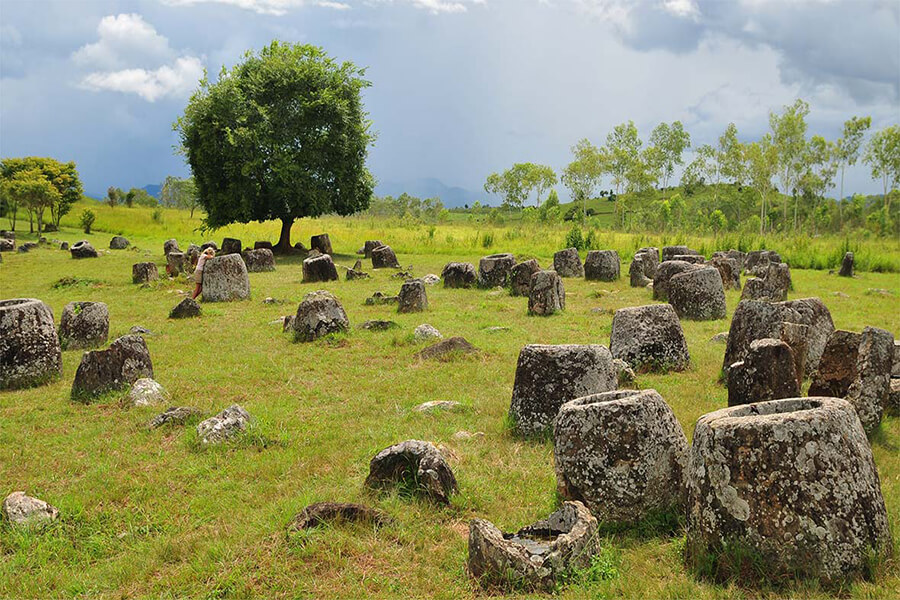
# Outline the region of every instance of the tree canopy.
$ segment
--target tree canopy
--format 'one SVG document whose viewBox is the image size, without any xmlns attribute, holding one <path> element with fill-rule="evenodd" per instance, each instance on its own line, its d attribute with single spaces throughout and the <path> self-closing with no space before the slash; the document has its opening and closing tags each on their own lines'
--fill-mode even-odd
<svg viewBox="0 0 900 600">
<path fill-rule="evenodd" d="M 290 250 L 290 227 L 295 219 L 333 213 L 346 216 L 368 207 L 375 182 L 364 164 L 374 136 L 361 100 L 361 91 L 369 86 L 364 70 L 349 62 L 338 63 L 319 47 L 275 41 L 255 54 L 249 51 L 230 71 L 223 70 L 215 84 L 204 78 L 176 125 L 184 153 L 193 173 L 199 200 L 206 213 L 205 224 L 213 229 L 230 223 L 281 219 L 282 228 L 277 250 Z"/>
<path fill-rule="evenodd" d="M 5 185 L 9 186 L 11 181 L 21 172 L 30 172 L 29 176 L 24 179 L 20 178 L 17 190 L 23 190 L 22 183 L 25 179 L 36 180 L 40 176 L 52 185 L 56 193 L 46 191 L 50 198 L 45 202 L 41 201 L 40 216 L 42 220 L 44 210 L 50 209 L 52 224 L 58 228 L 60 219 L 71 210 L 72 205 L 82 197 L 82 185 L 74 162 L 61 163 L 51 157 L 4 158 L 0 164 L 0 177 Z M 7 211 L 10 218 L 11 228 L 15 229 L 15 216 L 20 206 L 28 210 L 31 215 L 37 209 L 33 202 L 22 200 L 23 196 L 8 194 L 9 207 Z"/>
<path fill-rule="evenodd" d="M 553 169 L 548 166 L 528 162 L 515 164 L 501 173 L 492 173 L 487 177 L 484 188 L 487 193 L 494 193 L 500 195 L 503 199 L 503 206 L 510 208 L 522 208 L 532 192 L 536 192 L 536 206 L 540 206 L 542 194 L 558 182 L 557 177 Z"/>
</svg>

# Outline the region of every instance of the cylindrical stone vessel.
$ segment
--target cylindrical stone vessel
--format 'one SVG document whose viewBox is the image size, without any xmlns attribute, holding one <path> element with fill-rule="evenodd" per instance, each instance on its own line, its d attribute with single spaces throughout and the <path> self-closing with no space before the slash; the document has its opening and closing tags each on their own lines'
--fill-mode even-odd
<svg viewBox="0 0 900 600">
<path fill-rule="evenodd" d="M 398 312 L 402 313 L 421 312 L 427 310 L 428 304 L 424 281 L 418 279 L 403 282 L 398 298 Z"/>
<path fill-rule="evenodd" d="M 554 453 L 558 492 L 564 499 L 582 501 L 601 523 L 634 523 L 652 515 L 673 511 L 680 512 L 683 500 L 683 474 L 688 453 L 687 440 L 672 410 L 654 389 L 642 390 L 620 390 L 591 395 L 567 402 L 560 409 L 554 425 Z"/>
<path fill-rule="evenodd" d="M 511 294 L 515 296 L 529 296 L 531 285 L 531 278 L 533 274 L 541 270 L 537 260 L 532 259 L 516 264 L 512 269 L 510 273 L 509 279 Z"/>
<path fill-rule="evenodd" d="M 720 576 L 739 576 L 746 572 L 762 572 L 773 579 L 799 576 L 816 578 L 827 584 L 862 575 L 873 557 L 890 552 L 891 538 L 885 506 L 872 452 L 856 412 L 848 402 L 837 398 L 814 397 L 785 399 L 727 408 L 702 416 L 695 426 L 687 476 L 687 558 L 693 565 L 714 563 Z"/>
<path fill-rule="evenodd" d="M 59 337 L 61 347 L 67 350 L 88 349 L 104 345 L 107 341 L 109 329 L 109 313 L 107 305 L 102 302 L 83 302 L 70 302 L 64 307 L 59 328 Z"/>
<path fill-rule="evenodd" d="M 371 250 L 371 258 L 373 269 L 386 268 L 400 268 L 399 262 L 394 252 L 390 246 L 383 245 Z"/>
<path fill-rule="evenodd" d="M 0 300 L 0 390 L 32 387 L 41 385 L 59 377 L 62 371 L 62 359 L 60 345 L 50 307 L 40 300 L 31 298 Z"/>
<path fill-rule="evenodd" d="M 132 279 L 134 284 L 145 283 L 158 280 L 159 278 L 157 265 L 152 262 L 135 263 L 132 268 Z"/>
<path fill-rule="evenodd" d="M 532 275 L 529 293 L 528 314 L 546 316 L 565 310 L 565 291 L 562 279 L 556 271 L 537 271 Z"/>
<path fill-rule="evenodd" d="M 595 250 L 588 253 L 584 263 L 584 275 L 586 280 L 607 281 L 609 282 L 618 280 L 620 276 L 620 261 L 618 253 L 614 250 Z"/>
<path fill-rule="evenodd" d="M 612 358 L 606 347 L 599 345 L 554 345 L 532 344 L 524 347 L 519 354 L 509 415 L 518 433 L 526 437 L 539 436 L 552 433 L 553 422 L 561 405 L 575 398 L 616 389 L 617 375 L 612 363 Z"/>
<path fill-rule="evenodd" d="M 469 288 L 475 286 L 477 282 L 477 275 L 474 265 L 469 263 L 451 262 L 444 267 L 441 275 L 445 288 Z"/>
<path fill-rule="evenodd" d="M 726 302 L 723 283 L 718 270 L 713 267 L 704 267 L 687 271 L 674 275 L 668 283 L 668 300 L 680 318 L 691 320 L 713 320 L 724 319 L 726 315 Z"/>
<path fill-rule="evenodd" d="M 512 254 L 506 253 L 488 255 L 480 259 L 478 278 L 479 286 L 485 288 L 498 287 L 496 286 L 505 287 L 508 283 L 508 278 L 511 271 L 516 262 L 515 258 Z"/>
<path fill-rule="evenodd" d="M 204 301 L 222 301 L 245 300 L 250 298 L 250 284 L 247 270 L 243 260 L 239 254 L 230 254 L 222 256 L 218 256 L 205 261 L 202 282 L 202 295 Z"/>
</svg>

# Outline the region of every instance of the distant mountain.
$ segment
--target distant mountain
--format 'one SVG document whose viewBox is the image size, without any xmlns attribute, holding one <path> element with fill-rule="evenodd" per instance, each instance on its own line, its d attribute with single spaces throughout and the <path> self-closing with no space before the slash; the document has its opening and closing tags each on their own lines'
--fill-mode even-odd
<svg viewBox="0 0 900 600">
<path fill-rule="evenodd" d="M 422 199 L 437 197 L 441 200 L 445 207 L 451 208 L 472 205 L 476 200 L 486 205 L 491 199 L 482 192 L 477 192 L 454 186 L 448 186 L 436 178 L 423 178 L 419 179 L 399 182 L 393 181 L 380 182 L 376 185 L 375 192 L 377 196 L 398 196 L 404 192 Z"/>
<path fill-rule="evenodd" d="M 147 193 L 155 198 L 160 199 L 161 190 L 162 186 L 158 184 L 149 184 L 142 187 Z"/>
</svg>

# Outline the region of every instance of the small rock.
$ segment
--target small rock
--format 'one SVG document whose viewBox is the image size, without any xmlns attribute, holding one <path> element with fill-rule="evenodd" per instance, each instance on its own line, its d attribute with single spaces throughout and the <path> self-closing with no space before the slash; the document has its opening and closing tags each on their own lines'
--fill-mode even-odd
<svg viewBox="0 0 900 600">
<path fill-rule="evenodd" d="M 115 236 L 110 240 L 109 248 L 117 250 L 126 249 L 130 244 L 129 240 L 122 236 Z"/>
<path fill-rule="evenodd" d="M 459 402 L 442 400 L 438 400 L 436 401 L 429 401 L 416 406 L 414 410 L 423 413 L 429 413 L 441 411 L 448 411 L 453 412 L 462 408 L 462 406 Z"/>
<path fill-rule="evenodd" d="M 478 352 L 476 348 L 469 343 L 465 338 L 457 336 L 439 342 L 420 351 L 416 356 L 421 359 L 438 359 L 443 360 L 454 354 L 473 354 Z"/>
<path fill-rule="evenodd" d="M 28 527 L 42 525 L 53 521 L 58 518 L 59 512 L 57 508 L 40 499 L 28 496 L 23 491 L 16 491 L 7 496 L 4 500 L 2 506 L 3 517 L 12 525 Z"/>
<path fill-rule="evenodd" d="M 464 430 L 462 430 L 455 433 L 450 438 L 455 441 L 466 441 L 474 439 L 482 438 L 485 436 L 484 432 L 471 432 Z"/>
<path fill-rule="evenodd" d="M 831 295 L 836 297 L 845 298 L 849 298 L 851 297 L 847 294 L 839 291 L 834 291 Z"/>
<path fill-rule="evenodd" d="M 728 340 L 728 332 L 720 332 L 708 340 L 712 343 L 717 343 L 726 344 Z"/>
<path fill-rule="evenodd" d="M 129 331 L 132 334 L 144 335 L 148 336 L 153 335 L 151 331 L 141 326 L 135 326 L 131 327 Z"/>
<path fill-rule="evenodd" d="M 429 442 L 417 440 L 408 440 L 382 450 L 371 460 L 369 474 L 365 482 L 366 486 L 373 489 L 384 489 L 399 487 L 442 503 L 447 504 L 451 495 L 458 492 L 457 482 L 452 470 L 439 450 Z"/>
<path fill-rule="evenodd" d="M 393 321 L 387 320 L 369 320 L 361 324 L 361 328 L 373 331 L 384 331 L 390 329 L 399 327 L 399 324 Z"/>
<path fill-rule="evenodd" d="M 440 277 L 434 274 L 427 274 L 421 278 L 423 282 L 427 285 L 434 285 L 440 282 Z"/>
<path fill-rule="evenodd" d="M 493 326 L 485 328 L 487 329 L 484 330 L 489 333 L 494 333 L 506 331 L 510 331 L 510 327 L 502 326 Z"/>
<path fill-rule="evenodd" d="M 617 358 L 612 360 L 613 369 L 616 371 L 618 387 L 621 388 L 635 383 L 636 379 L 636 375 L 632 368 L 622 359 Z"/>
<path fill-rule="evenodd" d="M 873 295 L 884 296 L 893 296 L 894 294 L 890 290 L 878 288 L 868 288 L 865 293 L 866 295 L 875 296 Z"/>
<path fill-rule="evenodd" d="M 170 311 L 169 318 L 174 319 L 191 318 L 200 316 L 202 311 L 200 305 L 194 300 L 190 298 L 185 298 Z"/>
<path fill-rule="evenodd" d="M 227 441 L 244 432 L 252 422 L 252 418 L 248 412 L 239 405 L 235 404 L 216 415 L 199 423 L 196 429 L 200 439 L 205 444 L 215 444 Z"/>
<path fill-rule="evenodd" d="M 364 505 L 352 503 L 318 502 L 306 507 L 292 519 L 287 528 L 289 532 L 310 529 L 323 524 L 338 522 L 365 522 L 380 526 L 387 524 L 391 521 L 384 513 L 378 510 Z"/>
<path fill-rule="evenodd" d="M 164 388 L 157 382 L 150 378 L 141 378 L 134 382 L 128 396 L 127 402 L 131 406 L 151 406 L 161 404 L 168 400 L 168 394 Z"/>
<path fill-rule="evenodd" d="M 443 339 L 443 335 L 435 328 L 429 324 L 423 324 L 416 327 L 414 331 L 414 339 L 418 342 L 429 341 L 435 339 Z"/>
</svg>

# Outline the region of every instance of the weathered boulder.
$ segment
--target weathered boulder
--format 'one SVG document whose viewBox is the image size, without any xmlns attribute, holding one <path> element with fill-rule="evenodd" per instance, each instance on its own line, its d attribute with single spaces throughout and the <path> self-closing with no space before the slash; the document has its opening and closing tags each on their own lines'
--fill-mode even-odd
<svg viewBox="0 0 900 600">
<path fill-rule="evenodd" d="M 624 360 L 637 371 L 680 371 L 689 367 L 690 357 L 686 340 L 678 317 L 671 305 L 664 304 L 617 309 L 613 317 L 610 346 L 611 356 Z"/>
<path fill-rule="evenodd" d="M 315 249 L 324 255 L 331 255 L 333 252 L 329 234 L 324 233 L 317 235 L 311 236 L 310 241 L 310 249 Z"/>
<path fill-rule="evenodd" d="M 376 305 L 395 304 L 399 302 L 399 296 L 388 296 L 380 291 L 375 291 L 371 297 L 365 299 L 365 305 Z"/>
<path fill-rule="evenodd" d="M 436 328 L 429 324 L 421 324 L 414 329 L 414 337 L 415 341 L 420 342 L 443 339 L 443 335 Z"/>
<path fill-rule="evenodd" d="M 114 236 L 111 240 L 109 245 L 110 249 L 120 250 L 122 249 L 126 249 L 130 244 L 129 240 L 122 236 Z"/>
<path fill-rule="evenodd" d="M 60 250 L 67 251 L 69 250 L 69 243 L 66 241 L 62 241 L 59 246 Z"/>
<path fill-rule="evenodd" d="M 76 259 L 91 258 L 95 258 L 99 256 L 97 251 L 87 240 L 82 240 L 77 242 L 71 246 L 70 251 L 72 258 Z"/>
<path fill-rule="evenodd" d="M 617 384 L 617 374 L 612 363 L 612 357 L 606 347 L 599 345 L 554 345 L 532 344 L 522 348 L 518 358 L 509 415 L 517 434 L 527 437 L 542 436 L 551 433 L 554 420 L 561 406 L 568 401 L 588 395 L 614 390 Z"/>
<path fill-rule="evenodd" d="M 454 336 L 427 347 L 416 354 L 417 357 L 424 360 L 431 359 L 445 360 L 447 358 L 454 355 L 471 354 L 477 353 L 477 349 L 464 338 L 459 336 Z"/>
<path fill-rule="evenodd" d="M 41 385 L 59 377 L 62 372 L 62 359 L 60 343 L 55 326 L 52 311 L 48 305 L 38 299 L 21 298 L 0 301 L 0 390 L 24 388 Z"/>
<path fill-rule="evenodd" d="M 749 350 L 750 343 L 757 339 L 767 338 L 782 339 L 783 322 L 802 324 L 808 326 L 808 349 L 804 376 L 809 376 L 816 370 L 828 339 L 834 329 L 830 313 L 823 303 L 817 298 L 805 298 L 785 302 L 773 303 L 751 300 L 742 300 L 738 305 L 732 318 L 723 364 L 723 372 L 727 373 L 730 365 L 744 358 Z"/>
<path fill-rule="evenodd" d="M 152 262 L 135 263 L 132 268 L 132 277 L 133 283 L 138 284 L 151 282 L 159 279 L 158 269 L 156 264 Z"/>
<path fill-rule="evenodd" d="M 77 369 L 71 391 L 71 396 L 74 400 L 88 402 L 93 397 L 109 392 L 126 388 L 142 377 L 153 378 L 153 368 L 149 350 L 143 338 L 139 335 L 128 334 L 117 339 L 105 350 L 96 350 L 85 352 Z"/>
<path fill-rule="evenodd" d="M 401 492 L 426 497 L 441 503 L 449 503 L 450 496 L 458 492 L 457 483 L 453 472 L 439 450 L 431 442 L 416 440 L 408 440 L 384 449 L 377 453 L 370 462 L 369 474 L 364 484 L 371 489 L 385 489 L 398 488 Z"/>
<path fill-rule="evenodd" d="M 757 268 L 759 276 L 747 280 L 741 295 L 741 300 L 766 300 L 772 302 L 778 302 L 785 301 L 791 285 L 791 278 L 789 266 L 785 263 L 777 263 L 771 262 L 764 270 Z"/>
<path fill-rule="evenodd" d="M 267 249 L 272 251 L 274 247 L 271 241 L 259 240 L 254 242 L 254 249 L 258 250 L 259 249 Z"/>
<path fill-rule="evenodd" d="M 428 309 L 428 301 L 424 282 L 419 279 L 413 279 L 403 283 L 398 296 L 398 313 L 422 312 Z"/>
<path fill-rule="evenodd" d="M 577 248 L 568 248 L 554 253 L 554 270 L 558 273 L 560 277 L 584 277 L 584 270 Z"/>
<path fill-rule="evenodd" d="M 676 254 L 669 260 L 676 260 L 693 264 L 700 264 L 705 263 L 706 259 L 702 255 L 696 254 Z"/>
<path fill-rule="evenodd" d="M 373 269 L 386 268 L 400 268 L 400 265 L 394 252 L 390 246 L 382 245 L 371 250 L 371 259 Z"/>
<path fill-rule="evenodd" d="M 59 331 L 60 346 L 65 350 L 88 349 L 104 345 L 107 341 L 109 329 L 109 313 L 107 305 L 101 302 L 69 302 L 63 309 Z"/>
<path fill-rule="evenodd" d="M 797 323 L 793 323 L 785 321 L 781 323 L 781 334 L 779 339 L 788 345 L 792 351 L 794 362 L 794 369 L 798 384 L 801 388 L 806 372 L 806 361 L 809 353 L 810 327 L 804 324 Z"/>
<path fill-rule="evenodd" d="M 838 275 L 844 277 L 853 277 L 854 273 L 854 252 L 846 252 L 842 260 L 842 263 Z"/>
<path fill-rule="evenodd" d="M 311 529 L 326 524 L 348 522 L 360 522 L 369 523 L 376 526 L 387 524 L 390 520 L 384 513 L 376 509 L 360 504 L 352 503 L 318 502 L 307 506 L 299 513 L 293 517 L 287 527 L 288 532 Z"/>
<path fill-rule="evenodd" d="M 778 253 L 774 251 L 764 250 L 760 250 L 747 253 L 744 263 L 744 269 L 747 274 L 758 276 L 767 268 L 770 263 L 781 263 L 782 259 Z"/>
<path fill-rule="evenodd" d="M 864 573 L 871 558 L 890 551 L 891 539 L 886 511 L 872 452 L 856 413 L 850 405 L 841 399 L 815 397 L 778 400 L 723 409 L 700 417 L 695 427 L 687 478 L 687 559 L 695 565 L 714 560 L 716 570 L 724 577 L 760 572 L 774 580 L 799 576 L 816 578 L 829 585 Z M 737 548 L 743 552 L 729 552 L 727 561 L 718 558 L 726 548 Z"/>
<path fill-rule="evenodd" d="M 646 269 L 644 261 L 644 255 L 638 252 L 634 257 L 630 265 L 629 270 L 630 283 L 631 287 L 646 287 L 653 281 L 645 275 Z"/>
<path fill-rule="evenodd" d="M 617 281 L 620 276 L 620 262 L 618 253 L 614 250 L 593 250 L 588 252 L 583 268 L 585 280 L 610 281 Z"/>
<path fill-rule="evenodd" d="M 369 274 L 363 271 L 362 270 L 361 261 L 357 260 L 353 268 L 348 269 L 346 273 L 345 279 L 348 281 L 367 279 L 369 278 Z"/>
<path fill-rule="evenodd" d="M 350 325 L 349 320 L 340 302 L 329 292 L 322 290 L 307 293 L 299 306 L 292 324 L 295 340 L 309 342 L 326 335 L 349 330 Z"/>
<path fill-rule="evenodd" d="M 185 298 L 169 312 L 169 318 L 174 319 L 192 318 L 201 316 L 202 310 L 200 304 L 191 298 Z"/>
<path fill-rule="evenodd" d="M 572 573 L 587 569 L 601 548 L 597 521 L 581 502 L 564 502 L 559 510 L 539 521 L 514 533 L 504 533 L 490 522 L 482 519 L 471 520 L 469 529 L 467 571 L 486 589 L 499 587 L 509 591 L 553 591 L 559 580 Z"/>
<path fill-rule="evenodd" d="M 895 339 L 894 346 L 893 363 L 892 367 L 891 376 L 896 378 L 900 376 L 900 340 Z"/>
<path fill-rule="evenodd" d="M 890 394 L 890 376 L 893 358 L 894 337 L 888 331 L 873 327 L 866 327 L 861 334 L 857 362 L 857 376 L 848 391 L 846 398 L 854 407 L 865 430 L 868 434 L 879 427 Z"/>
<path fill-rule="evenodd" d="M 728 405 L 732 406 L 800 396 L 800 388 L 794 365 L 793 352 L 788 344 L 778 339 L 765 338 L 751 342 L 749 353 L 743 360 L 732 364 L 727 375 Z"/>
<path fill-rule="evenodd" d="M 550 315 L 565 310 L 565 291 L 562 279 L 557 271 L 539 271 L 532 274 L 529 294 L 528 313 L 534 315 Z"/>
<path fill-rule="evenodd" d="M 423 413 L 433 413 L 441 411 L 455 412 L 461 410 L 464 406 L 460 403 L 455 401 L 441 400 L 436 400 L 434 401 L 430 401 L 417 405 L 413 410 Z"/>
<path fill-rule="evenodd" d="M 15 250 L 15 240 L 7 238 L 0 238 L 0 252 L 7 252 Z"/>
<path fill-rule="evenodd" d="M 745 260 L 747 255 L 743 252 L 735 249 L 731 249 L 727 251 L 717 251 L 712 254 L 711 259 L 724 258 L 734 260 L 737 267 L 738 276 L 743 269 Z"/>
<path fill-rule="evenodd" d="M 657 268 L 655 277 L 653 279 L 653 299 L 663 301 L 668 300 L 668 283 L 674 275 L 701 268 L 696 265 L 682 261 L 668 260 L 670 261 L 663 261 Z"/>
<path fill-rule="evenodd" d="M 200 245 L 201 253 L 208 248 L 212 248 L 212 249 L 217 251 L 219 250 L 218 246 L 215 242 L 210 240 Z"/>
<path fill-rule="evenodd" d="M 218 252 L 219 255 L 240 254 L 242 250 L 242 244 L 241 240 L 233 238 L 225 237 L 222 244 L 220 253 Z"/>
<path fill-rule="evenodd" d="M 851 385 L 857 378 L 857 364 L 861 334 L 843 330 L 834 330 L 829 337 L 808 391 L 808 396 L 822 396 L 844 398 L 847 394 Z"/>
<path fill-rule="evenodd" d="M 484 288 L 503 287 L 507 286 L 510 273 L 516 262 L 514 255 L 507 253 L 500 253 L 482 257 L 479 262 L 478 285 Z"/>
<path fill-rule="evenodd" d="M 512 296 L 529 296 L 531 288 L 532 275 L 540 271 L 541 269 L 536 259 L 531 259 L 514 265 L 510 271 L 509 280 L 510 288 Z"/>
<path fill-rule="evenodd" d="M 204 267 L 202 282 L 202 296 L 204 301 L 214 302 L 250 299 L 250 284 L 246 266 L 239 254 L 229 254 L 222 256 L 217 256 L 206 261 Z"/>
<path fill-rule="evenodd" d="M 658 248 L 654 247 L 642 247 L 635 253 L 635 257 L 640 256 L 644 269 L 644 275 L 651 280 L 655 277 L 657 269 L 660 263 L 660 252 Z"/>
<path fill-rule="evenodd" d="M 164 256 L 168 256 L 169 252 L 179 252 L 180 250 L 177 240 L 173 238 L 165 241 L 164 244 Z"/>
<path fill-rule="evenodd" d="M 664 262 L 674 260 L 674 257 L 679 255 L 684 256 L 692 255 L 693 256 L 698 256 L 699 254 L 697 251 L 692 249 L 685 245 L 673 245 L 663 247 L 662 252 L 662 261 Z"/>
<path fill-rule="evenodd" d="M 450 262 L 444 266 L 441 276 L 443 280 L 445 288 L 469 288 L 477 285 L 477 274 L 474 266 L 470 263 Z"/>
<path fill-rule="evenodd" d="M 198 423 L 196 430 L 200 441 L 204 444 L 216 444 L 229 441 L 246 432 L 248 428 L 253 422 L 251 415 L 240 405 L 235 404 L 216 415 Z"/>
<path fill-rule="evenodd" d="M 613 361 L 613 367 L 616 373 L 617 385 L 620 388 L 628 388 L 636 382 L 636 375 L 634 371 L 627 362 L 616 357 Z"/>
<path fill-rule="evenodd" d="M 723 285 L 725 289 L 741 290 L 740 269 L 736 260 L 725 256 L 714 256 L 707 263 L 717 269 L 722 280 Z"/>
<path fill-rule="evenodd" d="M 188 272 L 189 268 L 189 263 L 184 253 L 179 251 L 173 251 L 166 255 L 167 263 L 166 272 L 171 276 L 176 276 L 182 273 Z"/>
<path fill-rule="evenodd" d="M 7 495 L 2 504 L 2 514 L 5 520 L 14 527 L 38 527 L 56 520 L 59 514 L 58 509 L 44 501 L 27 495 L 20 490 Z"/>
<path fill-rule="evenodd" d="M 160 427 L 164 425 L 181 425 L 185 423 L 190 419 L 200 415 L 201 410 L 191 407 L 169 407 L 166 411 L 154 417 L 148 424 L 148 428 L 152 430 Z"/>
<path fill-rule="evenodd" d="M 330 255 L 324 254 L 319 254 L 307 258 L 302 262 L 303 283 L 311 283 L 338 280 L 338 275 L 337 270 Z"/>
<path fill-rule="evenodd" d="M 683 472 L 686 467 L 688 448 L 687 440 L 672 410 L 654 389 L 611 391 L 575 399 L 564 404 L 560 409 L 554 424 L 554 452 L 558 494 L 565 499 L 581 501 L 601 523 L 634 523 L 661 512 L 681 512 L 683 497 Z"/>
<path fill-rule="evenodd" d="M 674 274 L 668 283 L 668 299 L 679 317 L 691 320 L 714 320 L 726 318 L 726 303 L 723 284 L 719 271 L 712 267 L 703 267 Z"/>
<path fill-rule="evenodd" d="M 420 278 L 425 285 L 435 285 L 440 282 L 440 277 L 434 274 L 430 273 L 425 275 Z"/>
<path fill-rule="evenodd" d="M 165 403 L 169 398 L 168 392 L 157 382 L 151 378 L 140 378 L 134 382 L 128 395 L 127 400 L 127 404 L 134 407 L 159 405 Z"/>
<path fill-rule="evenodd" d="M 274 254 L 271 249 L 260 248 L 262 249 L 246 250 L 241 253 L 242 258 L 246 266 L 248 272 L 266 272 L 275 270 Z"/>
<path fill-rule="evenodd" d="M 381 241 L 377 240 L 368 240 L 364 242 L 363 250 L 364 258 L 371 258 L 372 251 L 376 248 L 386 245 Z"/>
<path fill-rule="evenodd" d="M 887 402 L 884 408 L 884 413 L 893 416 L 900 416 L 900 378 L 895 377 L 890 379 L 890 391 Z"/>
</svg>

